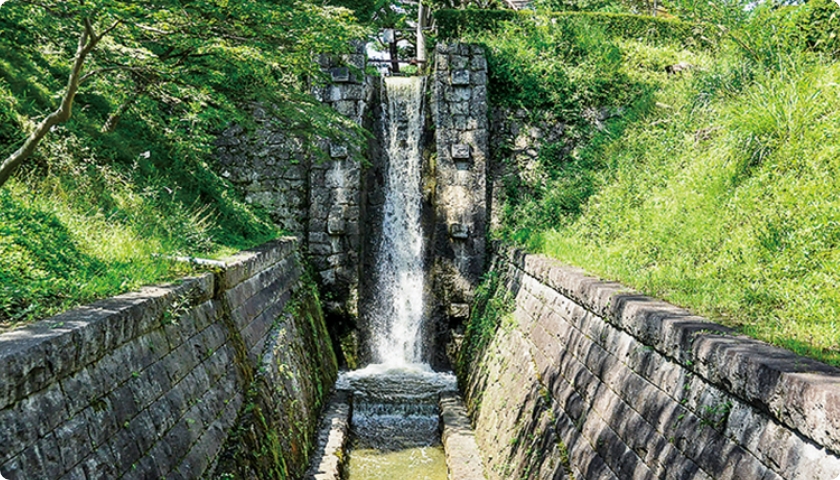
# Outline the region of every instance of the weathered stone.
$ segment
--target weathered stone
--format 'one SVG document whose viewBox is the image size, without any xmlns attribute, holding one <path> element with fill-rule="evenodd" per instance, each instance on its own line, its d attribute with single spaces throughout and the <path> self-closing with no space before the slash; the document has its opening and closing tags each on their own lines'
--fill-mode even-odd
<svg viewBox="0 0 840 480">
<path fill-rule="evenodd" d="M 333 158 L 346 158 L 348 155 L 348 150 L 346 145 L 342 145 L 330 144 L 330 156 Z"/>
<path fill-rule="evenodd" d="M 455 70 L 451 72 L 451 85 L 470 85 L 470 74 L 469 70 Z"/>
<path fill-rule="evenodd" d="M 470 102 L 456 102 L 449 105 L 450 114 L 455 115 L 468 115 L 470 112 Z"/>
<path fill-rule="evenodd" d="M 349 68 L 345 67 L 334 67 L 329 70 L 329 72 L 332 82 L 339 83 L 345 83 L 350 81 L 350 73 Z"/>
<path fill-rule="evenodd" d="M 772 390 L 762 382 L 776 383 L 779 377 L 754 377 L 720 355 L 721 351 L 736 351 L 753 361 L 764 359 L 764 349 L 754 341 L 713 332 L 727 332 L 721 327 L 701 321 L 680 309 L 627 291 L 618 284 L 601 281 L 547 259 L 504 249 L 493 264 L 516 299 L 510 330 L 501 329 L 467 380 L 467 400 L 482 398 L 476 412 L 477 439 L 484 438 L 495 452 L 511 438 L 541 438 L 543 443 L 552 441 L 552 434 L 532 420 L 505 425 L 501 419 L 509 415 L 505 400 L 526 391 L 538 392 L 553 416 L 572 422 L 572 429 L 557 421 L 557 433 L 569 452 L 569 469 L 585 478 L 601 478 L 606 468 L 620 478 L 775 479 L 834 478 L 840 474 L 840 458 L 816 440 L 830 435 L 806 437 L 786 424 L 787 418 L 778 410 L 761 409 L 740 399 L 747 380 L 755 399 Z M 582 444 L 592 445 L 598 456 L 582 455 L 575 449 Z M 730 376 L 727 383 L 718 380 L 730 372 L 739 372 L 750 380 Z M 534 365 L 534 376 L 523 375 L 521 365 Z M 501 354 L 514 361 L 499 361 L 495 356 Z M 825 373 L 808 373 L 809 381 Z"/>
<path fill-rule="evenodd" d="M 470 159 L 470 146 L 467 144 L 453 144 L 451 148 L 451 155 L 453 159 Z"/>
<path fill-rule="evenodd" d="M 217 293 L 212 273 L 170 288 L 146 288 L 140 293 L 122 295 L 99 304 L 115 307 L 97 315 L 98 321 L 74 326 L 80 333 L 69 332 L 72 338 L 93 338 L 108 346 L 87 366 L 62 378 L 57 368 L 52 377 L 42 377 L 47 387 L 18 401 L 14 406 L 0 409 L 0 472 L 8 478 L 145 478 L 167 476 L 180 462 L 190 466 L 189 479 L 198 477 L 214 462 L 242 403 L 244 385 L 239 368 L 232 367 L 232 343 L 257 337 L 266 346 L 266 332 L 283 309 L 301 271 L 283 258 L 291 256 L 292 241 L 287 239 L 235 256 L 218 276 L 222 287 Z M 242 319 L 263 313 L 236 336 L 227 334 L 232 323 L 220 317 L 219 304 L 227 289 L 237 292 L 229 298 L 240 305 Z M 108 314 L 121 321 L 136 320 L 132 328 L 122 327 L 117 331 L 97 330 L 100 324 L 110 322 Z M 288 396 L 289 406 L 284 411 L 300 408 L 300 397 Z M 160 326 L 161 315 L 172 307 L 175 313 Z M 262 356 L 257 354 L 248 368 L 258 370 Z M 317 362 L 305 365 L 321 366 L 325 352 L 316 353 Z M 304 400 L 307 410 L 316 397 L 309 394 Z M 293 372 L 303 372 L 304 362 L 298 361 Z M 300 343 L 305 336 L 321 332 L 297 333 Z M 85 333 L 89 328 L 101 333 L 91 336 Z M 313 374 L 308 369 L 301 378 L 308 378 Z M 49 335 L 38 340 L 52 342 Z M 67 351 L 77 355 L 77 347 Z"/>
<path fill-rule="evenodd" d="M 465 319 L 469 318 L 470 308 L 469 304 L 463 303 L 453 303 L 448 306 L 448 315 L 454 318 Z"/>
<path fill-rule="evenodd" d="M 450 224 L 449 229 L 450 236 L 454 239 L 465 240 L 469 238 L 469 229 L 465 225 L 457 223 L 452 223 L 454 224 Z"/>
<path fill-rule="evenodd" d="M 466 68 L 469 61 L 467 57 L 459 55 L 450 55 L 448 63 L 450 69 L 454 71 L 457 70 L 462 70 Z"/>
<path fill-rule="evenodd" d="M 441 394 L 440 402 L 441 420 L 443 427 L 442 440 L 446 454 L 450 480 L 481 480 L 485 478 L 483 474 L 484 469 L 479 451 L 472 430 L 466 408 L 460 396 L 452 392 L 446 392 Z"/>
</svg>

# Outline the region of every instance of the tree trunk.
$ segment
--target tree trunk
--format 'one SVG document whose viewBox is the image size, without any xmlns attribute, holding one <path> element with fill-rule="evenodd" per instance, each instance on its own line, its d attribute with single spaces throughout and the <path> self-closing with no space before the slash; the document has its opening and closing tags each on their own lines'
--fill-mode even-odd
<svg viewBox="0 0 840 480">
<path fill-rule="evenodd" d="M 95 36 L 90 20 L 86 19 L 83 31 L 80 35 L 72 69 L 68 80 L 67 89 L 63 97 L 59 108 L 48 115 L 45 119 L 40 122 L 21 147 L 4 160 L 0 167 L 0 188 L 4 185 L 18 166 L 32 154 L 40 142 L 55 125 L 65 122 L 70 118 L 74 99 L 79 87 L 83 67 L 87 56 L 101 39 L 106 34 L 116 27 L 117 23 L 107 29 L 101 36 Z"/>
<path fill-rule="evenodd" d="M 101 133 L 110 133 L 115 130 L 123 114 L 136 102 L 137 98 L 145 92 L 146 87 L 141 87 L 136 91 L 112 113 L 111 113 L 101 129 Z"/>
</svg>

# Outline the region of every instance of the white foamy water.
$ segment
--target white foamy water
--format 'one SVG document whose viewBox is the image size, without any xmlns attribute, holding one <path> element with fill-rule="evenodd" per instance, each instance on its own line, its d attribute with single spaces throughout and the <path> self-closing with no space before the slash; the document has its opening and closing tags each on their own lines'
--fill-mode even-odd
<svg viewBox="0 0 840 480">
<path fill-rule="evenodd" d="M 371 320 L 374 361 L 391 366 L 422 363 L 422 328 L 424 317 L 424 291 L 423 238 L 421 226 L 421 140 L 423 125 L 423 103 L 424 81 L 423 77 L 388 77 L 384 83 L 386 102 L 383 106 L 386 117 L 383 123 L 387 164 L 381 238 L 377 251 L 376 271 L 378 279 Z"/>
</svg>

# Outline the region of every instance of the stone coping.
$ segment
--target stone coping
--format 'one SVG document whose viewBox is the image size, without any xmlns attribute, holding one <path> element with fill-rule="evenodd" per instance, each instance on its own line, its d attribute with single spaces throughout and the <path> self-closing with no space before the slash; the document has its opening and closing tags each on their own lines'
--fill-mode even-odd
<svg viewBox="0 0 840 480">
<path fill-rule="evenodd" d="M 213 298 L 218 290 L 231 288 L 254 273 L 267 268 L 286 256 L 296 247 L 296 238 L 282 237 L 254 248 L 240 252 L 224 260 L 225 266 L 214 273 L 205 273 L 162 285 L 144 287 L 138 290 L 94 302 L 13 330 L 0 335 L 0 410 L 99 359 L 117 347 L 157 327 L 165 312 L 175 307 L 193 307 Z"/>
<path fill-rule="evenodd" d="M 449 480 L 485 480 L 484 467 L 467 411 L 466 407 L 460 395 L 455 392 L 441 392 L 439 400 L 440 415 L 442 430 L 441 438 L 445 453 Z"/>
<path fill-rule="evenodd" d="M 304 476 L 305 480 L 340 480 L 343 461 L 346 455 L 345 448 L 348 441 L 350 424 L 350 419 L 352 392 L 338 390 L 333 392 L 332 397 L 322 416 L 317 440 L 317 444 L 310 461 L 309 469 Z"/>
<path fill-rule="evenodd" d="M 540 255 L 529 254 L 503 245 L 496 245 L 496 254 L 526 274 L 531 276 L 654 349 L 710 382 L 771 416 L 778 421 L 836 454 L 840 454 L 840 369 L 740 334 L 733 330 L 663 301 L 642 294 L 617 283 L 592 277 L 582 270 Z"/>
</svg>

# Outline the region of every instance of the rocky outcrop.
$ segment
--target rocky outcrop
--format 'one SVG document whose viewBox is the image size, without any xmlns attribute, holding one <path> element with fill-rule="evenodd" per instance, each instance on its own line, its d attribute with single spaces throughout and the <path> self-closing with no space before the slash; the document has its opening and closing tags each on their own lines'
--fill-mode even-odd
<svg viewBox="0 0 840 480">
<path fill-rule="evenodd" d="M 490 333 L 490 340 L 471 356 L 469 365 L 462 365 L 467 400 L 476 425 L 476 436 L 491 478 L 566 478 L 572 473 L 576 479 L 614 478 L 745 479 L 834 479 L 840 477 L 840 426 L 835 412 L 840 408 L 840 370 L 745 337 L 673 306 L 542 257 L 502 249 L 493 261 L 498 295 L 511 292 L 511 310 Z M 475 336 L 466 340 L 468 346 L 475 343 Z"/>
</svg>

